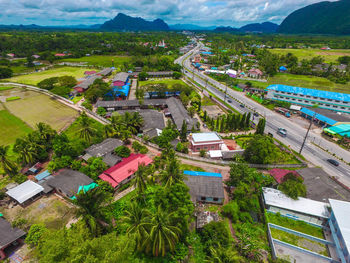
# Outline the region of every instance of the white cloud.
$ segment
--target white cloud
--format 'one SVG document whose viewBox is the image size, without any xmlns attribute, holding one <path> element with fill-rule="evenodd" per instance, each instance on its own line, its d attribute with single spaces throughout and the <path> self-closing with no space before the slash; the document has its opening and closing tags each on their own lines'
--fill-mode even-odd
<svg viewBox="0 0 350 263">
<path fill-rule="evenodd" d="M 0 0 L 1 15 L 0 20 L 0 24 L 17 24 L 21 23 L 26 24 L 33 22 L 43 25 L 72 24 L 84 23 L 88 24 L 103 23 L 105 20 L 113 18 L 117 13 L 122 12 L 128 15 L 141 17 L 151 20 L 158 18 L 164 19 L 168 24 L 179 23 L 194 23 L 202 25 L 221 25 L 240 26 L 247 23 L 254 22 L 272 21 L 278 23 L 291 12 L 299 8 L 315 2 L 319 2 L 319 0 L 269 0 L 268 2 L 265 0 L 127 0 L 129 1 L 121 0 Z"/>
</svg>

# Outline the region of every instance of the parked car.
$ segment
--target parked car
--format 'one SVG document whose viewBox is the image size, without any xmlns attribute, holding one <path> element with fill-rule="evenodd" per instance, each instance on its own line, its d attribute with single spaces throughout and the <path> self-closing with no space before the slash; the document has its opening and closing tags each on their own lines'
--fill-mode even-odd
<svg viewBox="0 0 350 263">
<path fill-rule="evenodd" d="M 242 104 L 240 104 L 240 107 L 244 108 L 245 106 Z"/>
<path fill-rule="evenodd" d="M 252 114 L 256 117 L 260 116 L 259 115 L 257 112 L 255 112 Z"/>
<path fill-rule="evenodd" d="M 229 103 L 232 103 L 232 100 L 228 100 Z"/>
<path fill-rule="evenodd" d="M 280 136 L 285 137 L 287 136 L 287 132 L 286 129 L 282 128 L 278 128 L 278 131 L 277 132 Z"/>
<path fill-rule="evenodd" d="M 339 162 L 333 159 L 327 159 L 328 162 L 335 166 L 339 166 Z"/>
</svg>

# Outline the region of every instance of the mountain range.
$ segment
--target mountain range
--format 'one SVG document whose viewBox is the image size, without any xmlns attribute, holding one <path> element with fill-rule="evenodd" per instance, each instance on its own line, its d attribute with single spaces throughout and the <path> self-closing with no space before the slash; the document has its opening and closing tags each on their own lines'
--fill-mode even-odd
<svg viewBox="0 0 350 263">
<path fill-rule="evenodd" d="M 280 33 L 305 34 L 336 34 L 343 35 L 350 34 L 350 0 L 339 0 L 341 1 L 331 2 L 327 1 L 309 5 L 295 11 L 286 17 L 279 27 L 278 32 Z"/>
</svg>

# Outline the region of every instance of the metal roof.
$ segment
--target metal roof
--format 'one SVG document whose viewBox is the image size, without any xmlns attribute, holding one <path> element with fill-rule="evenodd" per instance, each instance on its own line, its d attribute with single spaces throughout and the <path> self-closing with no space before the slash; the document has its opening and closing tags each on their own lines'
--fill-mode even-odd
<svg viewBox="0 0 350 263">
<path fill-rule="evenodd" d="M 16 228 L 12 228 L 11 224 L 6 220 L 0 216 L 0 234 L 1 232 L 0 239 L 0 249 L 10 244 L 20 238 L 26 234 L 23 230 Z"/>
<path fill-rule="evenodd" d="M 329 213 L 327 208 L 329 204 L 300 197 L 297 201 L 287 196 L 279 190 L 268 188 L 263 187 L 263 193 L 265 204 L 276 207 L 309 215 L 324 218 L 329 218 Z"/>
<path fill-rule="evenodd" d="M 218 135 L 217 133 L 213 132 L 208 132 L 206 133 L 193 133 L 192 136 L 192 140 L 196 143 L 212 141 L 221 141 L 221 139 Z"/>
<path fill-rule="evenodd" d="M 350 94 L 340 93 L 327 91 L 297 87 L 278 84 L 274 84 L 267 87 L 267 90 L 271 90 L 287 92 L 306 95 L 328 99 L 332 99 L 334 100 L 350 102 Z"/>
<path fill-rule="evenodd" d="M 27 181 L 13 188 L 6 192 L 7 195 L 14 199 L 19 203 L 21 204 L 38 194 L 44 190 L 44 188 L 40 185 L 30 180 Z"/>
<path fill-rule="evenodd" d="M 194 171 L 185 170 L 182 172 L 186 175 L 197 176 L 203 176 L 214 177 L 218 177 L 222 178 L 222 175 L 219 173 L 212 173 L 208 172 Z"/>
<path fill-rule="evenodd" d="M 45 171 L 35 176 L 35 179 L 39 181 L 42 180 L 47 177 L 51 175 L 51 173 L 47 170 L 45 170 Z"/>
<path fill-rule="evenodd" d="M 338 122 L 321 114 L 317 113 L 315 115 L 315 111 L 311 110 L 307 108 L 301 108 L 300 112 L 301 112 L 308 115 L 309 116 L 315 116 L 314 118 L 318 120 L 326 123 L 331 126 L 337 123 Z"/>
<path fill-rule="evenodd" d="M 343 201 L 331 199 L 329 199 L 330 204 L 332 209 L 332 211 L 336 220 L 340 231 L 348 251 L 350 251 L 350 202 Z"/>
<path fill-rule="evenodd" d="M 205 176 L 187 176 L 184 181 L 189 188 L 191 188 L 189 192 L 193 200 L 202 197 L 214 198 L 218 198 L 223 199 L 224 197 L 224 189 L 221 177 Z"/>
<path fill-rule="evenodd" d="M 328 128 L 331 132 L 333 132 L 342 136 L 346 136 L 350 138 L 350 124 L 338 124 L 340 125 L 336 125 Z"/>
</svg>

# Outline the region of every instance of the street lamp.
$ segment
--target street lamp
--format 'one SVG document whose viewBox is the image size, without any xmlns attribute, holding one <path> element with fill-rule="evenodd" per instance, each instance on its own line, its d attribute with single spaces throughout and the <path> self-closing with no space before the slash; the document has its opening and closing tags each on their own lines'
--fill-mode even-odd
<svg viewBox="0 0 350 263">
<path fill-rule="evenodd" d="M 314 111 L 314 113 L 311 119 L 310 118 L 310 123 L 307 131 L 303 141 L 302 145 L 299 152 L 300 155 L 302 151 L 304 146 L 310 130 L 313 122 L 316 115 L 316 111 Z M 316 104 L 311 107 L 313 108 L 318 108 L 318 104 Z"/>
</svg>

